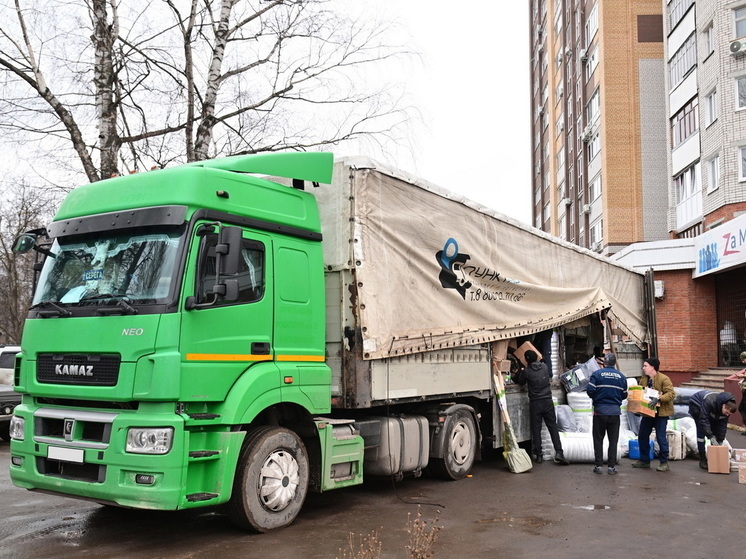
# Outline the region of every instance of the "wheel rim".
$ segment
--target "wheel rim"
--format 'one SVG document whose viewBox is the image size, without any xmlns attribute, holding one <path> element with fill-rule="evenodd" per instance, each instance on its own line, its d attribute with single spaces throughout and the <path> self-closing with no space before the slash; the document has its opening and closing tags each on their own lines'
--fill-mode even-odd
<svg viewBox="0 0 746 559">
<path fill-rule="evenodd" d="M 277 450 L 270 454 L 263 464 L 259 481 L 259 491 L 262 504 L 269 510 L 277 512 L 286 508 L 296 495 L 299 481 L 299 468 L 295 457 L 287 451 Z"/>
<path fill-rule="evenodd" d="M 454 426 L 451 441 L 451 454 L 455 462 L 459 465 L 463 465 L 470 459 L 472 452 L 472 441 L 471 430 L 465 422 L 461 421 Z"/>
</svg>

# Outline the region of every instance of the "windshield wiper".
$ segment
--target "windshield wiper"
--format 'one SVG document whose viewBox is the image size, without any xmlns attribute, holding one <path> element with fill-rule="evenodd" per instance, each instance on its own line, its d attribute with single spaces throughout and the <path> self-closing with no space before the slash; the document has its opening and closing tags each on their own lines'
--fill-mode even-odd
<svg viewBox="0 0 746 559">
<path fill-rule="evenodd" d="M 93 292 L 90 294 L 84 294 L 79 300 L 79 302 L 86 301 L 90 301 L 108 299 L 113 299 L 125 296 L 120 294 L 106 293 L 99 293 Z"/>
<path fill-rule="evenodd" d="M 43 301 L 30 307 L 30 309 L 35 309 L 47 306 L 53 308 L 50 310 L 39 310 L 37 314 L 43 318 L 52 317 L 68 317 L 72 315 L 71 311 L 64 308 L 51 301 Z"/>
<path fill-rule="evenodd" d="M 117 301 L 116 306 L 112 307 L 101 307 L 97 308 L 95 312 L 100 315 L 121 314 L 138 314 L 139 310 L 130 305 L 126 297 L 123 297 Z M 110 298 L 115 296 L 107 296 Z M 99 298 L 97 297 L 91 297 L 94 298 Z"/>
</svg>

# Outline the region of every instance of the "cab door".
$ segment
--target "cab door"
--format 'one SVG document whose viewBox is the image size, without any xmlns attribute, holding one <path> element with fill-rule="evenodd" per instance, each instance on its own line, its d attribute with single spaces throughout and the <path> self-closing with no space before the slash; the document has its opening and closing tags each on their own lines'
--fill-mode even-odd
<svg viewBox="0 0 746 559">
<path fill-rule="evenodd" d="M 182 368 L 180 395 L 183 401 L 221 401 L 239 376 L 255 364 L 273 361 L 272 333 L 273 315 L 272 254 L 271 236 L 244 228 L 241 249 L 241 261 L 237 277 L 239 285 L 238 299 L 233 301 L 221 300 L 212 293 L 215 282 L 217 233 L 211 233 L 193 238 L 187 268 L 191 273 L 185 274 L 184 294 L 195 296 L 196 307 L 183 312 L 180 341 Z M 278 378 L 265 381 L 273 384 L 279 382 L 279 372 Z"/>
</svg>

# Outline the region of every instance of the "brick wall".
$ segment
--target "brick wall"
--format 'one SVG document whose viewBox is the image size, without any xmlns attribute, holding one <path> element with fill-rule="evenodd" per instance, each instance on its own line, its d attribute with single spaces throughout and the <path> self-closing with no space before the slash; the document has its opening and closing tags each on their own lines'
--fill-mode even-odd
<svg viewBox="0 0 746 559">
<path fill-rule="evenodd" d="M 664 281 L 664 298 L 656 300 L 656 311 L 658 338 L 658 351 L 661 364 L 661 371 L 670 376 L 674 385 L 679 385 L 701 372 L 718 363 L 717 317 L 716 294 L 714 278 L 710 276 L 692 280 L 691 270 L 657 271 L 654 279 Z"/>
<path fill-rule="evenodd" d="M 707 229 L 714 224 L 717 224 L 719 221 L 726 222 L 741 214 L 746 211 L 746 202 L 738 203 L 725 205 L 718 208 L 705 216 L 705 229 Z"/>
</svg>

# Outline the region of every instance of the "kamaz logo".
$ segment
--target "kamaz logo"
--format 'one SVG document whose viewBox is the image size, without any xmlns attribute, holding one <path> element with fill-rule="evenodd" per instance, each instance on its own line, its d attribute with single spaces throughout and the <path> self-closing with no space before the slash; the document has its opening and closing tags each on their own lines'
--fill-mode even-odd
<svg viewBox="0 0 746 559">
<path fill-rule="evenodd" d="M 89 365 L 55 365 L 55 375 L 81 376 L 85 376 L 90 377 L 94 376 L 93 373 L 93 366 Z"/>
</svg>

